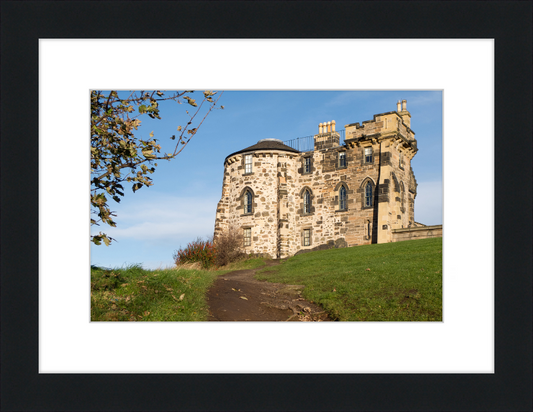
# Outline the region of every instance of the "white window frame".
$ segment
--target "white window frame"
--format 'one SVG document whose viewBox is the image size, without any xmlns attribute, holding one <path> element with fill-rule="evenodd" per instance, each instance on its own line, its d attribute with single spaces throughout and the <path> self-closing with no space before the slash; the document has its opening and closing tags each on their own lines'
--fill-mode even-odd
<svg viewBox="0 0 533 412">
<path fill-rule="evenodd" d="M 303 246 L 311 246 L 311 229 L 304 229 L 303 232 Z"/>
<path fill-rule="evenodd" d="M 245 155 L 245 174 L 251 174 L 253 169 L 252 165 L 253 161 L 253 155 L 249 154 L 251 155 Z"/>
<path fill-rule="evenodd" d="M 368 147 L 364 147 L 363 152 L 364 150 L 364 163 L 372 163 L 373 161 L 373 150 L 372 146 L 366 146 Z M 369 150 L 369 155 L 368 153 Z M 368 160 L 369 159 L 371 160 Z"/>
<path fill-rule="evenodd" d="M 252 240 L 251 232 L 251 228 L 244 228 L 243 231 L 243 243 L 244 247 L 251 246 L 251 238 Z"/>
</svg>

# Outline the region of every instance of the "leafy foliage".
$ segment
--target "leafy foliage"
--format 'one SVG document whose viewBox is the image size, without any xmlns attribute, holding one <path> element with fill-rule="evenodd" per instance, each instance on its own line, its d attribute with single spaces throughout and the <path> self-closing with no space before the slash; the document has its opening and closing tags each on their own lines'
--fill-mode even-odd
<svg viewBox="0 0 533 412">
<path fill-rule="evenodd" d="M 197 133 L 201 125 L 209 113 L 215 108 L 222 93 L 217 96 L 217 92 L 207 91 L 203 92 L 203 99 L 199 105 L 191 96 L 193 91 L 174 92 L 150 91 L 131 92 L 127 97 L 123 92 L 112 91 L 108 92 L 91 91 L 91 212 L 99 218 L 91 218 L 91 225 L 102 223 L 115 227 L 114 218 L 116 214 L 112 212 L 108 203 L 111 198 L 118 203 L 125 194 L 124 184 L 130 184 L 134 193 L 144 186 L 149 186 L 153 184 L 150 176 L 157 166 L 156 160 L 173 160 Z M 179 104 L 186 104 L 194 108 L 193 112 L 186 111 L 188 118 L 187 124 L 177 126 L 178 135 L 169 136 L 176 143 L 172 153 L 161 153 L 161 146 L 152 131 L 147 139 L 138 138 L 135 134 L 141 123 L 140 117 L 147 116 L 153 119 L 161 119 L 159 102 L 171 100 Z M 101 232 L 97 235 L 91 236 L 91 240 L 98 246 L 103 242 L 108 246 L 114 239 Z M 195 124 L 195 117 L 203 115 L 202 119 Z"/>
<path fill-rule="evenodd" d="M 201 263 L 203 268 L 208 268 L 214 265 L 216 260 L 216 250 L 213 242 L 208 240 L 204 241 L 199 238 L 196 241 L 190 242 L 186 248 L 175 251 L 173 258 L 176 264 L 177 265 L 185 263 L 193 263 L 197 262 Z"/>
</svg>

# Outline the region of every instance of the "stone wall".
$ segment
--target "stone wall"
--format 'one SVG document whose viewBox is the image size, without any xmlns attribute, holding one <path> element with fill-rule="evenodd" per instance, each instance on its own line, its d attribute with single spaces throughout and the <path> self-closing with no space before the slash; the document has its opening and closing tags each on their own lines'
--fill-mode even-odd
<svg viewBox="0 0 533 412">
<path fill-rule="evenodd" d="M 408 240 L 423 239 L 443 236 L 442 225 L 435 225 L 433 226 L 411 227 L 412 228 L 397 229 L 393 230 L 392 242 L 396 242 Z"/>
</svg>

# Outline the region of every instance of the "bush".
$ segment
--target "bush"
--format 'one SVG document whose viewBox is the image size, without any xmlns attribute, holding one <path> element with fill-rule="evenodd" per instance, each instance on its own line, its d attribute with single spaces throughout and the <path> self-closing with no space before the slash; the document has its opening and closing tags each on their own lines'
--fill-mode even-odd
<svg viewBox="0 0 533 412">
<path fill-rule="evenodd" d="M 188 244 L 187 248 L 178 250 L 174 252 L 173 258 L 177 266 L 178 264 L 191 263 L 199 262 L 204 269 L 214 265 L 216 260 L 216 251 L 213 242 L 209 240 L 204 241 L 199 238 L 198 239 Z"/>
<path fill-rule="evenodd" d="M 216 266 L 223 266 L 241 259 L 247 255 L 241 249 L 243 242 L 243 238 L 236 229 L 229 229 L 228 231 L 217 236 L 215 240 L 216 252 Z"/>
</svg>

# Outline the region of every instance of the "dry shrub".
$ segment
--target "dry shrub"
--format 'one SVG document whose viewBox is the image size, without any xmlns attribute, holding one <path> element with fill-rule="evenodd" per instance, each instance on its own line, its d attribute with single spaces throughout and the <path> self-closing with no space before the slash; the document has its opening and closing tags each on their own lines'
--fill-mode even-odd
<svg viewBox="0 0 533 412">
<path fill-rule="evenodd" d="M 246 254 L 242 249 L 243 241 L 243 237 L 236 228 L 231 228 L 223 233 L 218 235 L 214 241 L 216 250 L 216 266 L 223 266 L 236 261 L 246 256 Z"/>
</svg>

